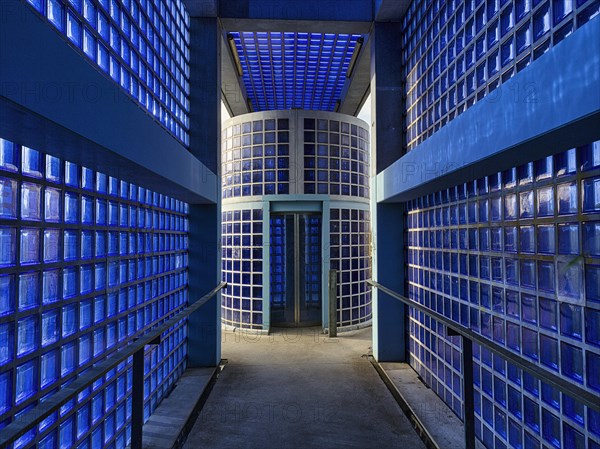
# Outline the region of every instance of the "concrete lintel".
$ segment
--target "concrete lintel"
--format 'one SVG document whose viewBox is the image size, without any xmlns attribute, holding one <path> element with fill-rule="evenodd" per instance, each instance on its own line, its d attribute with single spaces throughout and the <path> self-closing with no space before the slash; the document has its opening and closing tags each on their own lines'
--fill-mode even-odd
<svg viewBox="0 0 600 449">
<path fill-rule="evenodd" d="M 368 34 L 372 23 L 368 21 L 336 21 L 316 20 L 256 19 L 233 18 L 221 17 L 222 28 L 227 31 L 266 32 L 272 31 L 281 32 L 306 32 L 325 33 L 348 34 Z"/>
<path fill-rule="evenodd" d="M 233 55 L 227 39 L 227 33 L 223 32 L 221 42 L 221 84 L 222 98 L 229 112 L 232 117 L 250 112 L 248 108 L 246 90 L 241 78 L 238 74 Z"/>
<path fill-rule="evenodd" d="M 600 16 L 591 21 L 498 88 L 492 93 L 446 125 L 425 141 L 378 175 L 378 202 L 397 202 L 404 201 L 466 181 L 474 179 L 600 139 Z"/>
<path fill-rule="evenodd" d="M 223 18 L 246 19 L 287 20 L 322 21 L 329 21 L 336 22 L 340 21 L 369 22 L 373 21 L 373 0 L 345 0 L 342 4 L 336 0 L 221 0 L 219 10 L 219 16 Z"/>
</svg>

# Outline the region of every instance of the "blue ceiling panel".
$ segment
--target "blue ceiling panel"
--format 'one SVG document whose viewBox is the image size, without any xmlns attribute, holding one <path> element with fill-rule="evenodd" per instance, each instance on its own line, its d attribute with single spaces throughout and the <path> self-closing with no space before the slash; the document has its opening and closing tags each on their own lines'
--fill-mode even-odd
<svg viewBox="0 0 600 449">
<path fill-rule="evenodd" d="M 302 109 L 334 111 L 338 100 L 340 100 L 350 62 L 360 35 L 281 32 L 233 32 L 232 34 L 243 71 L 242 78 L 254 111 L 272 110 L 297 108 Z"/>
</svg>

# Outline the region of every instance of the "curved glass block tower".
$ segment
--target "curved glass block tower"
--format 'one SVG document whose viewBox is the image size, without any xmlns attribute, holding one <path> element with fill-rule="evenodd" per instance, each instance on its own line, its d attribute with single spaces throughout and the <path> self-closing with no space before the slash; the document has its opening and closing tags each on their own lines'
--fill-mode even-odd
<svg viewBox="0 0 600 449">
<path fill-rule="evenodd" d="M 222 274 L 228 286 L 222 295 L 222 322 L 229 326 L 267 331 L 273 326 L 297 326 L 320 325 L 328 328 L 328 273 L 331 268 L 338 270 L 337 319 L 340 329 L 371 323 L 371 295 L 365 281 L 371 277 L 371 249 L 369 199 L 369 138 L 368 125 L 360 119 L 342 114 L 320 111 L 286 110 L 259 112 L 237 116 L 223 123 L 222 137 Z"/>
</svg>

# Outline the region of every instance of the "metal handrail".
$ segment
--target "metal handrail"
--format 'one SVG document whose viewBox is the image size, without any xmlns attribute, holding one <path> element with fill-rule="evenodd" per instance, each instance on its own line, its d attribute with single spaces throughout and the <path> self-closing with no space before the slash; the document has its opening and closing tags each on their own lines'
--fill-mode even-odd
<svg viewBox="0 0 600 449">
<path fill-rule="evenodd" d="M 183 319 L 187 317 L 207 303 L 217 292 L 227 286 L 227 282 L 222 282 L 212 290 L 197 301 L 185 308 L 163 323 L 151 329 L 128 345 L 107 357 L 87 370 L 72 382 L 0 430 L 0 447 L 4 447 L 24 434 L 41 421 L 56 411 L 65 403 L 72 399 L 99 378 L 131 356 L 135 357 L 133 361 L 132 422 L 132 449 L 141 448 L 141 436 L 143 421 L 143 375 L 144 349 L 146 345 L 158 344 L 163 333 Z M 141 372 L 141 382 L 137 381 L 140 377 Z"/>
<path fill-rule="evenodd" d="M 463 348 L 462 355 L 465 426 L 466 449 L 475 449 L 473 379 L 473 364 L 472 345 L 473 341 L 485 347 L 527 372 L 547 383 L 556 387 L 593 410 L 600 412 L 600 402 L 597 395 L 574 384 L 544 369 L 538 365 L 510 351 L 504 347 L 476 333 L 472 330 L 398 293 L 393 291 L 373 280 L 368 280 L 367 283 L 401 302 L 422 312 L 447 326 L 450 330 L 449 335 L 462 336 Z"/>
</svg>

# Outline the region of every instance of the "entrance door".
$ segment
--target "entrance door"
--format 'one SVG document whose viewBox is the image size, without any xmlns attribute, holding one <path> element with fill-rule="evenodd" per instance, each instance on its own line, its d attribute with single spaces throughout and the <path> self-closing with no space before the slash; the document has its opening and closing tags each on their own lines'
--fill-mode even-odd
<svg viewBox="0 0 600 449">
<path fill-rule="evenodd" d="M 321 216 L 317 214 L 297 213 L 289 214 L 273 214 L 270 219 L 270 262 L 271 278 L 270 282 L 271 296 L 270 300 L 271 314 L 271 323 L 275 326 L 309 326 L 321 324 Z"/>
</svg>

